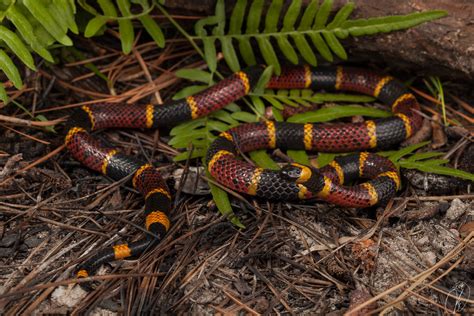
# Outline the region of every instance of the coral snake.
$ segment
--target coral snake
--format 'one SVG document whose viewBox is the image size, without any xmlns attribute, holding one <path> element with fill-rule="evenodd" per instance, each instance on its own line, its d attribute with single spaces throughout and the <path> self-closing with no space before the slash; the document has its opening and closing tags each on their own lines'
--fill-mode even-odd
<svg viewBox="0 0 474 316">
<path fill-rule="evenodd" d="M 209 173 L 219 182 L 232 190 L 267 199 L 280 200 L 302 199 L 317 197 L 338 205 L 350 207 L 365 207 L 387 202 L 401 186 L 397 169 L 389 160 L 378 155 L 362 151 L 374 148 L 385 148 L 399 143 L 409 137 L 420 127 L 422 119 L 418 113 L 419 105 L 414 95 L 401 83 L 392 77 L 357 68 L 335 67 L 328 68 L 320 67 L 299 66 L 285 69 L 280 75 L 272 77 L 266 87 L 273 89 L 315 89 L 353 91 L 373 96 L 390 106 L 394 115 L 388 118 L 369 120 L 361 123 L 307 124 L 268 121 L 241 125 L 220 134 L 210 147 L 206 156 Z M 107 262 L 141 254 L 144 250 L 162 239 L 170 227 L 171 195 L 159 171 L 149 164 L 105 146 L 91 136 L 89 131 L 113 127 L 138 128 L 153 128 L 176 125 L 181 122 L 202 117 L 248 94 L 263 72 L 263 66 L 254 66 L 236 73 L 198 94 L 162 106 L 114 104 L 84 106 L 76 111 L 68 122 L 65 143 L 73 157 L 86 166 L 107 175 L 116 180 L 131 176 L 133 187 L 145 196 L 145 227 L 154 237 L 146 237 L 142 240 L 128 244 L 120 244 L 101 251 L 77 268 L 77 277 L 86 277 L 94 273 L 99 266 Z M 287 165 L 278 171 L 262 169 L 238 158 L 238 153 L 264 148 L 303 149 L 310 151 L 333 152 L 359 152 L 337 158 L 327 166 L 319 170 L 295 163 Z M 359 178 L 371 179 L 366 182 L 351 186 L 342 185 Z"/>
</svg>

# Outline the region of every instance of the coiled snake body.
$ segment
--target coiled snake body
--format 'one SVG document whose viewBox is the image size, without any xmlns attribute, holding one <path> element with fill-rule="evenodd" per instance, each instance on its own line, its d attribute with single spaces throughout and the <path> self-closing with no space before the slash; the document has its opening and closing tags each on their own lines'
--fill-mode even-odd
<svg viewBox="0 0 474 316">
<path fill-rule="evenodd" d="M 338 205 L 350 207 L 366 207 L 380 203 L 386 203 L 400 187 L 400 180 L 397 169 L 389 160 L 377 155 L 362 151 L 375 148 L 385 148 L 399 143 L 413 134 L 421 126 L 421 117 L 417 112 L 419 106 L 415 96 L 393 77 L 380 75 L 363 69 L 341 67 L 331 68 L 301 66 L 282 70 L 282 75 L 272 77 L 267 87 L 277 89 L 289 89 L 304 88 L 359 92 L 373 96 L 391 107 L 394 116 L 360 123 L 330 124 L 301 124 L 269 121 L 241 125 L 224 132 L 211 144 L 206 157 L 209 172 L 217 181 L 233 190 L 255 196 L 276 200 L 308 199 L 315 196 Z M 170 227 L 171 195 L 159 172 L 151 165 L 102 145 L 90 135 L 88 131 L 113 127 L 136 128 L 153 128 L 176 125 L 181 122 L 204 116 L 246 95 L 257 82 L 264 69 L 258 66 L 238 72 L 200 93 L 162 106 L 142 105 L 122 105 L 84 106 L 71 116 L 65 140 L 66 145 L 73 157 L 88 167 L 118 180 L 131 175 L 133 187 L 145 196 L 145 228 L 158 238 L 147 237 L 140 241 L 128 244 L 121 244 L 101 251 L 78 268 L 77 277 L 88 277 L 103 263 L 141 254 L 145 249 L 163 238 Z M 318 170 L 294 163 L 277 172 L 256 167 L 238 158 L 238 152 L 245 152 L 263 148 L 304 149 L 310 151 L 335 152 L 360 152 L 355 154 L 339 157 L 327 166 Z M 354 186 L 343 186 L 357 178 L 366 178 L 371 180 Z"/>
</svg>

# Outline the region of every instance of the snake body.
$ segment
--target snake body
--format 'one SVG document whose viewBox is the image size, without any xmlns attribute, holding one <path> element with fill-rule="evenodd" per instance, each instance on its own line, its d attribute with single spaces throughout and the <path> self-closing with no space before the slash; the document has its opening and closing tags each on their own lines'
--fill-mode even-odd
<svg viewBox="0 0 474 316">
<path fill-rule="evenodd" d="M 243 124 L 220 134 L 210 147 L 206 158 L 209 172 L 220 183 L 236 191 L 273 200 L 307 199 L 315 196 L 335 204 L 350 207 L 364 207 L 387 202 L 401 186 L 397 168 L 387 159 L 365 151 L 337 158 L 327 166 L 318 170 L 294 163 L 277 172 L 256 167 L 238 158 L 238 153 L 267 148 L 298 149 L 328 152 L 347 152 L 362 151 L 375 148 L 386 148 L 399 143 L 413 134 L 421 125 L 421 117 L 418 113 L 419 105 L 414 95 L 396 79 L 358 68 L 335 67 L 330 68 L 301 66 L 284 69 L 281 75 L 272 77 L 266 87 L 274 89 L 317 89 L 358 92 L 373 96 L 391 107 L 394 116 L 360 123 L 334 124 L 302 124 L 268 121 L 260 123 Z M 74 113 L 68 123 L 65 143 L 72 156 L 86 166 L 116 180 L 131 176 L 133 187 L 145 196 L 145 225 L 151 236 L 131 244 L 121 244 L 101 251 L 80 266 L 77 273 L 77 277 L 88 277 L 103 263 L 138 255 L 163 238 L 170 228 L 171 194 L 158 170 L 151 165 L 136 158 L 125 155 L 112 148 L 103 145 L 90 135 L 89 131 L 108 128 L 147 128 L 168 127 L 207 115 L 244 96 L 254 87 L 263 71 L 263 67 L 255 66 L 238 72 L 197 94 L 162 106 L 142 105 L 108 104 L 97 106 L 84 106 Z M 354 186 L 343 185 L 359 178 L 366 178 L 371 180 Z"/>
</svg>

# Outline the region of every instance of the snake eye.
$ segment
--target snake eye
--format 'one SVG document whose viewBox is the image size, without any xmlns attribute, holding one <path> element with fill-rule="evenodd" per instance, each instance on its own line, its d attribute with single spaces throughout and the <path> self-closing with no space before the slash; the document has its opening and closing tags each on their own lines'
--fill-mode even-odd
<svg viewBox="0 0 474 316">
<path fill-rule="evenodd" d="M 283 178 L 290 180 L 297 180 L 300 178 L 302 169 L 298 167 L 290 164 L 285 166 L 280 170 L 280 174 L 281 174 Z"/>
</svg>

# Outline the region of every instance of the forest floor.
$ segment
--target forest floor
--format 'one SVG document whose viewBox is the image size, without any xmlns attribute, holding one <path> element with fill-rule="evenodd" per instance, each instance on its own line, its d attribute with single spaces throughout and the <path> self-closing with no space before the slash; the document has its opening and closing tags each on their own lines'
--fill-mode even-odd
<svg viewBox="0 0 474 316">
<path fill-rule="evenodd" d="M 238 313 L 253 314 L 310 314 L 341 315 L 352 308 L 352 315 L 372 313 L 447 313 L 470 309 L 466 299 L 474 288 L 472 276 L 474 264 L 474 196 L 471 183 L 453 178 L 403 169 L 403 189 L 387 206 L 369 209 L 344 209 L 318 201 L 277 203 L 246 197 L 232 197 L 231 201 L 236 215 L 245 227 L 240 230 L 219 213 L 209 194 L 198 195 L 185 193 L 180 185 L 181 176 L 171 176 L 178 168 L 185 176 L 190 169 L 187 163 L 173 163 L 172 159 L 179 151 L 167 145 L 167 131 L 109 130 L 97 134 L 103 141 L 112 143 L 125 153 L 142 156 L 160 168 L 166 176 L 175 198 L 171 230 L 163 242 L 138 258 L 105 265 L 94 278 L 92 291 L 82 291 L 74 277 L 75 266 L 106 246 L 143 237 L 143 199 L 126 181 L 116 182 L 87 169 L 74 160 L 64 148 L 62 134 L 65 125 L 56 120 L 65 120 L 74 108 L 87 104 L 134 102 L 159 104 L 190 83 L 172 75 L 178 69 L 205 66 L 188 42 L 179 39 L 170 41 L 164 50 L 157 49 L 153 42 L 138 43 L 130 56 L 121 55 L 119 41 L 108 33 L 103 37 L 79 42 L 77 47 L 88 59 L 81 61 L 69 50 L 61 50 L 60 64 L 40 66 L 38 72 L 27 74 L 25 89 L 10 93 L 12 103 L 0 106 L 6 118 L 0 122 L 0 309 L 6 315 L 89 313 L 105 315 L 128 312 L 134 314 Z M 446 83 L 448 126 L 442 127 L 433 116 L 442 112 L 437 101 L 429 92 L 421 79 L 412 82 L 429 121 L 422 137 L 433 142 L 422 150 L 443 152 L 450 166 L 473 172 L 474 151 L 472 121 L 474 98 L 465 92 L 470 88 L 459 83 Z M 383 65 L 368 65 L 391 73 L 398 76 L 397 70 Z M 98 69 L 107 77 L 107 81 L 97 76 L 94 69 Z M 28 112 L 34 117 L 43 116 L 43 121 L 31 121 Z M 44 126 L 54 122 L 54 132 Z M 200 178 L 188 176 L 188 182 Z M 200 159 L 189 164 L 199 165 Z"/>
</svg>

